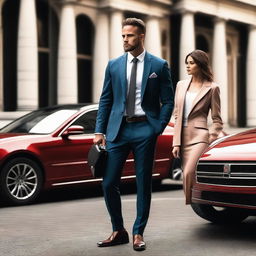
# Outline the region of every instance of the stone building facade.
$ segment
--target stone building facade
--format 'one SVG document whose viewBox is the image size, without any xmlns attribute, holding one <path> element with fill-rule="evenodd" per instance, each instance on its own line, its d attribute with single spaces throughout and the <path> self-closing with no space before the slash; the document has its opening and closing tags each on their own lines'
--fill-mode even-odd
<svg viewBox="0 0 256 256">
<path fill-rule="evenodd" d="M 179 80 L 186 78 L 184 59 L 187 53 L 197 48 L 205 51 L 209 54 L 215 77 L 221 88 L 222 110 L 223 119 L 227 125 L 238 127 L 249 126 L 256 126 L 256 88 L 254 84 L 256 80 L 256 6 L 255 0 L 0 0 L 1 25 L 0 36 L 0 71 L 0 112 L 5 113 L 27 111 L 42 107 L 58 104 L 90 102 L 98 102 L 101 91 L 104 75 L 104 70 L 109 59 L 117 57 L 123 53 L 121 33 L 121 21 L 127 17 L 135 17 L 142 18 L 147 26 L 145 46 L 148 51 L 160 57 L 167 59 L 171 67 L 174 84 Z"/>
</svg>

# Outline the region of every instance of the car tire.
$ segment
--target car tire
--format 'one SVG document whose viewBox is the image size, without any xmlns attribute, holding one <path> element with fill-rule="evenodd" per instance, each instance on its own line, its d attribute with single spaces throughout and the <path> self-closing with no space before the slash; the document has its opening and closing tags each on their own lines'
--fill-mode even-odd
<svg viewBox="0 0 256 256">
<path fill-rule="evenodd" d="M 162 184 L 162 179 L 153 179 L 152 182 L 152 187 L 157 188 L 161 186 Z"/>
<path fill-rule="evenodd" d="M 245 219 L 250 215 L 244 210 L 228 207 L 217 207 L 210 205 L 204 204 L 200 204 L 192 203 L 191 206 L 195 213 L 202 218 L 216 224 L 233 224 L 242 222 Z"/>
<path fill-rule="evenodd" d="M 173 180 L 182 180 L 183 173 L 181 168 L 176 168 L 172 170 L 172 172 L 171 176 Z"/>
<path fill-rule="evenodd" d="M 181 166 L 181 159 L 179 158 L 175 158 L 172 160 L 172 164 L 170 170 L 170 175 L 171 179 L 176 180 L 182 180 L 183 172 Z"/>
<path fill-rule="evenodd" d="M 22 157 L 18 157 L 11 160 L 6 163 L 3 168 L 0 175 L 0 193 L 2 197 L 7 203 L 15 205 L 22 205 L 32 203 L 38 196 L 41 190 L 43 182 L 42 170 L 36 162 L 30 159 Z"/>
</svg>

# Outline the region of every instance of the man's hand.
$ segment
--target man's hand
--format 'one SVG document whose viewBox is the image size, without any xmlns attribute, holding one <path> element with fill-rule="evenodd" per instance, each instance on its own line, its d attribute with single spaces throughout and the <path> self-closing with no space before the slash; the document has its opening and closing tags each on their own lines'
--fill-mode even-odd
<svg viewBox="0 0 256 256">
<path fill-rule="evenodd" d="M 172 152 L 172 153 L 175 159 L 176 158 L 180 158 L 180 147 L 178 146 L 174 146 Z"/>
<path fill-rule="evenodd" d="M 105 138 L 103 134 L 95 134 L 95 139 L 94 137 L 93 143 L 96 144 L 104 146 L 106 146 L 106 142 Z"/>
</svg>

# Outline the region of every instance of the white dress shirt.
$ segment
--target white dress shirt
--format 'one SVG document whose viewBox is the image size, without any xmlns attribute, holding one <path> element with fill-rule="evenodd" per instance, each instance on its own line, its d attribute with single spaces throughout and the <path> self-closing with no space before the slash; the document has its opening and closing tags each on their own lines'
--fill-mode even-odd
<svg viewBox="0 0 256 256">
<path fill-rule="evenodd" d="M 144 50 L 140 55 L 136 57 L 138 60 L 137 65 L 136 84 L 136 89 L 135 108 L 135 116 L 140 116 L 145 115 L 145 113 L 142 109 L 141 104 L 141 88 L 143 75 L 144 67 L 144 60 L 146 51 Z M 126 72 L 127 76 L 127 94 L 128 96 L 130 80 L 131 72 L 132 67 L 133 63 L 132 61 L 134 57 L 130 52 L 128 52 L 127 61 L 127 68 Z M 126 112 L 125 110 L 125 114 L 126 116 Z"/>
<path fill-rule="evenodd" d="M 135 116 L 141 116 L 145 115 L 145 113 L 142 109 L 141 104 L 141 88 L 143 75 L 144 67 L 144 60 L 146 51 L 144 50 L 140 55 L 136 57 L 138 60 L 137 64 L 136 83 L 136 90 L 135 109 Z M 133 63 L 132 61 L 134 57 L 130 52 L 128 52 L 127 61 L 127 68 L 126 72 L 127 76 L 127 95 L 128 95 L 130 80 L 131 71 Z M 127 115 L 126 110 L 125 111 L 124 115 L 126 116 Z M 97 134 L 102 134 L 100 133 L 94 133 Z"/>
<path fill-rule="evenodd" d="M 185 100 L 183 116 L 183 126 L 187 126 L 188 116 L 191 110 L 193 102 L 196 97 L 198 93 L 199 92 L 193 92 L 187 91 L 186 93 Z"/>
</svg>

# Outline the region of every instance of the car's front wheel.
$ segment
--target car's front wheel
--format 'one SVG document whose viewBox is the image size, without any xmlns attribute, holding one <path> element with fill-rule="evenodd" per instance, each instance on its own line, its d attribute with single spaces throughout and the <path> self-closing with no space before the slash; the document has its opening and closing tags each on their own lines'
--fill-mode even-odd
<svg viewBox="0 0 256 256">
<path fill-rule="evenodd" d="M 0 185 L 1 183 L 0 192 L 2 197 L 6 201 L 12 204 L 18 205 L 22 205 L 30 203 L 34 201 L 37 197 L 42 187 L 43 179 L 42 175 L 42 171 L 38 164 L 34 161 L 30 159 L 22 157 L 18 157 L 11 160 L 5 164 L 1 172 L 0 177 Z"/>
<path fill-rule="evenodd" d="M 193 203 L 191 206 L 195 213 L 200 216 L 200 217 L 209 221 L 213 223 L 220 224 L 228 224 L 239 223 L 241 222 L 248 217 L 248 213 L 244 210 L 235 208 L 227 207 L 217 207 L 210 205 Z"/>
</svg>

